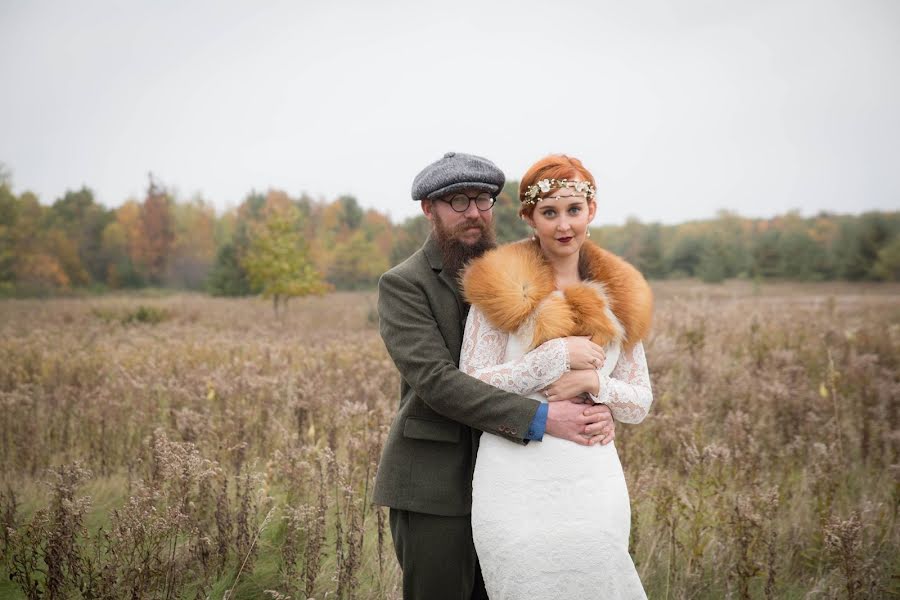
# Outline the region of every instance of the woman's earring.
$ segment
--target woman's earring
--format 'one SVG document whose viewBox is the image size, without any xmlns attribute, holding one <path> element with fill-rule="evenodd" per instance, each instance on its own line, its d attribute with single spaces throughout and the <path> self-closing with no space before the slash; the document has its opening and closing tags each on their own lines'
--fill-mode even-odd
<svg viewBox="0 0 900 600">
<path fill-rule="evenodd" d="M 533 233 L 531 239 L 532 241 L 536 241 L 537 240 L 536 233 L 536 229 L 533 229 Z"/>
<path fill-rule="evenodd" d="M 587 237 L 591 237 L 591 230 L 589 229 L 587 229 Z"/>
</svg>

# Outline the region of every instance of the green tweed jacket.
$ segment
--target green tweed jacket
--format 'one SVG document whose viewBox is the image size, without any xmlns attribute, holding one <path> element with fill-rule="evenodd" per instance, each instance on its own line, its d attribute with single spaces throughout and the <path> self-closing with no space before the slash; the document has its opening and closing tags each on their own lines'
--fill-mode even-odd
<svg viewBox="0 0 900 600">
<path fill-rule="evenodd" d="M 378 307 L 381 337 L 401 376 L 399 408 L 388 435 L 376 476 L 374 499 L 376 504 L 412 511 L 445 516 L 461 516 L 471 513 L 471 484 L 480 431 L 486 431 L 522 444 L 539 405 L 537 401 L 503 391 L 460 372 L 458 366 L 465 322 L 469 307 L 461 298 L 455 279 L 442 269 L 442 256 L 437 242 L 430 236 L 421 249 L 381 276 L 379 283 Z"/>
</svg>

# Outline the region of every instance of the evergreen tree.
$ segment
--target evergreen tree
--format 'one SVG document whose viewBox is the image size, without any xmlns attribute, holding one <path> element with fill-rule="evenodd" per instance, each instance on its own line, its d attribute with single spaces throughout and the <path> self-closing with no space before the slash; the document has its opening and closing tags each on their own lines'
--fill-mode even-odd
<svg viewBox="0 0 900 600">
<path fill-rule="evenodd" d="M 238 253 L 234 243 L 230 242 L 222 246 L 218 251 L 214 265 L 209 274 L 206 285 L 207 291 L 214 296 L 245 296 L 253 293 L 248 277 L 240 261 Z"/>
</svg>

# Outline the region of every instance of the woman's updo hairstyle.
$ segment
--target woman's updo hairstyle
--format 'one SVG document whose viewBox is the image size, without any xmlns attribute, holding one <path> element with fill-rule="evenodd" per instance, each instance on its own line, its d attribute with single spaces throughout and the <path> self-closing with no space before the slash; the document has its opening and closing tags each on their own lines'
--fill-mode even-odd
<svg viewBox="0 0 900 600">
<path fill-rule="evenodd" d="M 519 184 L 518 195 L 521 204 L 519 212 L 520 217 L 524 216 L 531 217 L 536 206 L 536 203 L 525 203 L 525 194 L 529 187 L 544 179 L 572 179 L 577 176 L 590 183 L 596 189 L 596 183 L 594 177 L 582 164 L 580 160 L 562 154 L 558 155 L 550 155 L 538 161 L 531 166 L 522 178 Z M 589 202 L 594 200 L 589 198 Z"/>
</svg>

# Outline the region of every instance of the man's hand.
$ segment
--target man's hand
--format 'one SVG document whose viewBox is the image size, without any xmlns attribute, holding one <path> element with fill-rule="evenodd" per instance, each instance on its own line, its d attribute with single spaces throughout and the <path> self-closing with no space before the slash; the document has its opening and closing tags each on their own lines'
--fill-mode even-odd
<svg viewBox="0 0 900 600">
<path fill-rule="evenodd" d="M 583 369 L 581 370 L 572 370 L 565 373 L 556 381 L 542 390 L 543 395 L 551 402 L 563 399 L 568 399 L 576 397 L 584 393 L 599 394 L 599 379 L 595 370 L 591 369 Z"/>
<path fill-rule="evenodd" d="M 590 445 L 600 444 L 606 445 L 615 439 L 615 422 L 608 406 L 604 404 L 590 405 L 584 412 L 587 417 L 599 416 L 600 420 L 585 427 L 585 434 L 590 436 Z"/>
<path fill-rule="evenodd" d="M 583 445 L 607 444 L 615 438 L 615 428 L 611 413 L 608 407 L 604 405 L 592 405 L 585 408 L 584 404 L 564 400 L 549 403 L 546 429 L 546 433 L 555 437 L 568 440 Z"/>
</svg>

